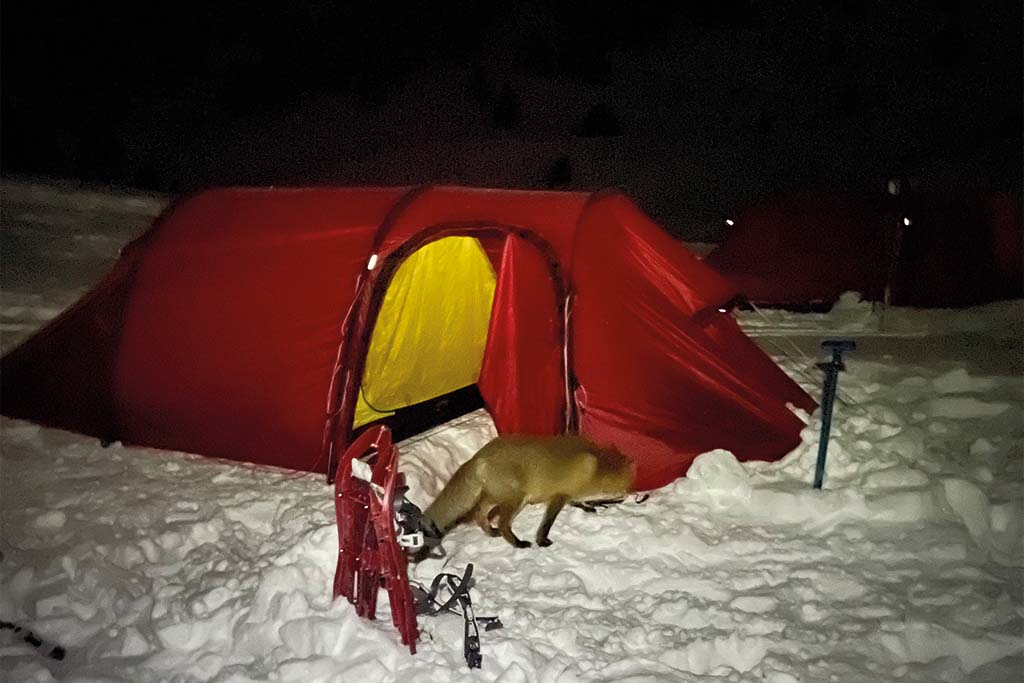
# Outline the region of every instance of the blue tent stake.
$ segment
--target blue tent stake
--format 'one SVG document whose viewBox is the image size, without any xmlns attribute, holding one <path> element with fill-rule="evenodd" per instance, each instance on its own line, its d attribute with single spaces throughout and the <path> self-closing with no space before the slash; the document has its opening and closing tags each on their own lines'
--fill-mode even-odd
<svg viewBox="0 0 1024 683">
<path fill-rule="evenodd" d="M 821 410 L 822 420 L 820 441 L 813 487 L 818 490 L 822 488 L 834 401 L 838 380 L 838 373 L 846 369 L 842 359 L 842 354 L 847 351 L 852 351 L 856 349 L 856 343 L 852 340 L 825 340 L 821 345 L 826 351 L 831 350 L 833 358 L 827 362 L 819 363 L 818 367 L 825 371 L 825 381 L 822 395 Z"/>
</svg>

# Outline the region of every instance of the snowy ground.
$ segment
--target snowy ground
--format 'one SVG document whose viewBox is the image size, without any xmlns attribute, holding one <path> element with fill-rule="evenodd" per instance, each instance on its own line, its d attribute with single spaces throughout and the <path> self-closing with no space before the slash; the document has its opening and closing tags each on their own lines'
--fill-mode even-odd
<svg viewBox="0 0 1024 683">
<path fill-rule="evenodd" d="M 811 419 L 803 446 L 778 464 L 739 464 L 725 451 L 701 455 L 688 478 L 654 493 L 644 504 L 627 503 L 593 515 L 569 508 L 554 525 L 552 548 L 516 551 L 472 527 L 459 528 L 445 542 L 450 556 L 411 568 L 412 578 L 426 582 L 443 567 L 458 571 L 473 561 L 478 581 L 472 595 L 479 615 L 500 615 L 505 629 L 482 633 L 484 668 L 471 672 L 462 661 L 462 622 L 455 615 L 423 620 L 419 654 L 410 657 L 387 618 L 362 622 L 347 603 L 329 597 L 337 548 L 332 498 L 321 477 L 117 445 L 105 450 L 92 440 L 4 418 L 0 424 L 0 619 L 25 626 L 68 652 L 57 662 L 0 629 L 0 681 L 132 681 L 584 681 L 1016 681 L 1024 674 L 1024 452 L 1024 301 L 959 312 L 890 310 L 884 318 L 851 296 L 827 314 L 744 313 L 743 324 L 815 397 L 819 393 L 818 344 L 823 336 L 850 336 L 861 344 L 842 374 L 825 491 L 811 491 L 819 421 Z M 81 295 L 111 264 L 123 242 L 146 228 L 164 200 L 4 183 L 1 250 L 0 347 L 7 351 Z M 415 501 L 426 504 L 454 468 L 494 433 L 486 414 L 477 414 L 401 446 Z M 540 510 L 527 510 L 515 526 L 528 537 L 540 519 Z"/>
</svg>

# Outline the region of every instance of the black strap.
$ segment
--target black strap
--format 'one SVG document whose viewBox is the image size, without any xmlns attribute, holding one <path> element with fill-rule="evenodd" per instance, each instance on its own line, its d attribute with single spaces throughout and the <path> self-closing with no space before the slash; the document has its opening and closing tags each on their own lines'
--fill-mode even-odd
<svg viewBox="0 0 1024 683">
<path fill-rule="evenodd" d="M 597 512 L 599 508 L 603 509 L 607 507 L 625 502 L 626 498 L 623 497 L 619 498 L 614 498 L 591 500 L 578 501 L 571 503 L 571 506 L 581 509 L 589 513 Z M 642 494 L 637 493 L 634 497 L 634 502 L 640 504 L 644 502 L 649 498 L 649 494 Z"/>
<path fill-rule="evenodd" d="M 22 636 L 23 640 L 47 656 L 58 661 L 63 660 L 66 654 L 66 650 L 62 646 L 54 644 L 44 640 L 31 631 L 24 628 L 16 624 L 4 621 L 0 621 L 0 630 L 12 630 L 16 636 Z"/>
<path fill-rule="evenodd" d="M 433 579 L 429 591 L 424 591 L 416 585 L 421 594 L 416 597 L 417 615 L 434 616 L 441 612 L 461 613 L 453 608 L 461 596 L 468 598 L 469 582 L 472 576 L 474 565 L 469 562 L 462 577 L 448 573 L 440 573 Z M 452 594 L 444 603 L 440 603 L 437 597 L 443 582 Z"/>
<path fill-rule="evenodd" d="M 483 624 L 486 632 L 504 626 L 498 617 L 476 617 L 469 592 L 470 582 L 474 567 L 469 562 L 462 577 L 448 573 L 440 573 L 434 578 L 428 591 L 417 584 L 412 585 L 417 615 L 434 616 L 443 612 L 448 612 L 461 615 L 464 620 L 464 656 L 469 668 L 480 668 L 482 660 L 479 631 L 479 624 Z M 443 586 L 452 593 L 449 598 L 442 603 L 438 598 L 438 594 Z"/>
<path fill-rule="evenodd" d="M 421 509 L 405 497 L 405 489 L 401 489 L 394 499 L 394 517 L 399 530 L 403 535 L 414 536 L 418 534 L 422 542 L 422 547 L 413 549 L 417 561 L 426 557 L 445 557 L 445 552 L 441 545 L 442 535 L 430 519 L 424 516 Z"/>
</svg>

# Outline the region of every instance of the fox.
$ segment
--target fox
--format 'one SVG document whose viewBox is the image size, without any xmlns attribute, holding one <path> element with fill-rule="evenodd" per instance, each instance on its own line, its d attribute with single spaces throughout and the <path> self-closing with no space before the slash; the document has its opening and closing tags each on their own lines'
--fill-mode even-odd
<svg viewBox="0 0 1024 683">
<path fill-rule="evenodd" d="M 606 503 L 615 498 L 623 498 L 631 491 L 635 475 L 635 463 L 614 449 L 601 447 L 579 436 L 564 435 L 549 437 L 507 436 L 494 438 L 462 465 L 424 513 L 426 525 L 438 539 L 460 523 L 472 519 L 489 537 L 501 536 L 515 548 L 528 548 L 532 543 L 519 539 L 512 531 L 512 522 L 527 504 L 546 503 L 547 509 L 534 538 L 538 546 L 545 547 L 553 544 L 548 535 L 557 516 L 566 504 L 577 504 L 587 510 L 590 502 Z"/>
</svg>

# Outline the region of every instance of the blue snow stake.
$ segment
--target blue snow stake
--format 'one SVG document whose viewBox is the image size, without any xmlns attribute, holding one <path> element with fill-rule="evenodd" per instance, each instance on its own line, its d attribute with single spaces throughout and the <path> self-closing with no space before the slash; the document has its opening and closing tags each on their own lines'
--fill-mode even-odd
<svg viewBox="0 0 1024 683">
<path fill-rule="evenodd" d="M 825 371 L 825 380 L 822 397 L 821 408 L 822 421 L 820 441 L 813 487 L 821 490 L 823 480 L 831 423 L 832 412 L 838 379 L 838 373 L 846 369 L 841 355 L 847 351 L 852 351 L 856 349 L 856 343 L 852 340 L 825 340 L 821 345 L 824 350 L 833 352 L 831 361 L 820 363 L 816 366 Z"/>
</svg>

